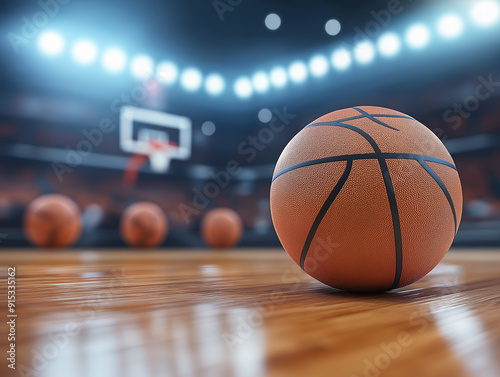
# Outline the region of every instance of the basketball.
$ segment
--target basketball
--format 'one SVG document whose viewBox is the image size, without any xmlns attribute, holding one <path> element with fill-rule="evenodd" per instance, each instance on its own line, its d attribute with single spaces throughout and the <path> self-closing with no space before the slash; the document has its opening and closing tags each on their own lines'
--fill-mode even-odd
<svg viewBox="0 0 500 377">
<path fill-rule="evenodd" d="M 81 233 L 81 218 L 80 211 L 76 203 L 72 200 L 65 196 L 57 194 L 51 194 L 39 197 L 30 203 L 25 212 L 24 217 L 24 229 L 26 236 L 30 242 L 37 246 L 53 248 L 67 247 L 75 243 L 78 239 Z"/>
<path fill-rule="evenodd" d="M 242 221 L 239 215 L 234 211 L 228 208 L 219 208 L 208 211 L 202 220 L 201 229 L 202 237 L 207 245 L 214 248 L 226 248 L 236 245 L 242 237 L 243 227 Z"/>
<path fill-rule="evenodd" d="M 128 245 L 135 247 L 154 247 L 160 245 L 168 234 L 168 221 L 162 209 L 156 204 L 148 202 L 138 202 L 128 207 L 124 212 L 121 218 L 120 231 L 122 238 Z"/>
<path fill-rule="evenodd" d="M 315 120 L 299 132 L 284 148 L 275 167 L 270 194 L 272 219 L 279 238 L 288 255 L 309 275 L 331 287 L 352 291 L 383 291 L 405 286 L 423 277 L 436 266 L 450 248 L 461 219 L 462 207 L 462 193 L 460 179 L 451 156 L 435 134 L 412 117 L 396 111 L 379 107 L 363 106 L 331 112 Z"/>
</svg>

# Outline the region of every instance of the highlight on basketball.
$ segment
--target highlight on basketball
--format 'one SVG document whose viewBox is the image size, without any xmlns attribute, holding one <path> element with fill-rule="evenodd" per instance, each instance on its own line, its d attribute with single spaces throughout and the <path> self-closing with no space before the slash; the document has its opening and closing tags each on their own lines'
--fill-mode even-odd
<svg viewBox="0 0 500 377">
<path fill-rule="evenodd" d="M 1 3 L 0 132 L 0 311 L 5 325 L 0 326 L 0 377 L 266 377 L 500 377 L 500 91 L 500 0 L 254 1 L 243 0 L 177 1 L 120 1 L 42 0 Z"/>
</svg>

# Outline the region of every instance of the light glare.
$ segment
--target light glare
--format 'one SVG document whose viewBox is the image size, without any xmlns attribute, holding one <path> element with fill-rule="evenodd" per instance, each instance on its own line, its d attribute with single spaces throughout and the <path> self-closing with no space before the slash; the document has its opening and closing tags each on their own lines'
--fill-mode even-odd
<svg viewBox="0 0 500 377">
<path fill-rule="evenodd" d="M 235 83 L 234 88 L 236 95 L 241 98 L 247 98 L 251 96 L 252 94 L 252 85 L 249 79 L 244 77 L 237 79 Z"/>
<path fill-rule="evenodd" d="M 202 75 L 200 71 L 198 69 L 194 68 L 188 68 L 183 71 L 181 78 L 181 85 L 188 91 L 195 91 L 199 89 L 202 83 Z"/>
<path fill-rule="evenodd" d="M 306 79 L 307 75 L 307 69 L 304 63 L 299 61 L 291 64 L 289 70 L 290 79 L 295 83 L 300 83 L 302 82 Z"/>
<path fill-rule="evenodd" d="M 121 49 L 117 48 L 111 48 L 106 50 L 103 56 L 103 64 L 106 69 L 111 72 L 115 73 L 121 71 L 124 67 L 126 62 L 126 58 L 125 54 Z"/>
<path fill-rule="evenodd" d="M 421 24 L 417 24 L 409 28 L 406 34 L 406 40 L 409 46 L 414 49 L 420 49 L 426 46 L 430 39 L 430 31 L 425 25 Z"/>
<path fill-rule="evenodd" d="M 463 22 L 458 16 L 454 15 L 446 15 L 441 18 L 438 22 L 437 28 L 440 35 L 446 38 L 453 38 L 458 36 L 462 33 L 463 29 Z"/>
<path fill-rule="evenodd" d="M 344 70 L 348 68 L 351 64 L 352 60 L 351 55 L 345 48 L 341 48 L 333 52 L 331 59 L 332 64 L 336 69 L 340 70 Z"/>
<path fill-rule="evenodd" d="M 218 74 L 210 74 L 207 78 L 205 82 L 205 88 L 208 93 L 214 95 L 218 95 L 222 93 L 225 87 L 224 79 Z"/>
<path fill-rule="evenodd" d="M 47 55 L 51 56 L 55 56 L 60 54 L 64 47 L 64 41 L 61 35 L 52 31 L 48 31 L 41 34 L 38 39 L 38 45 L 41 51 Z"/>
<path fill-rule="evenodd" d="M 159 81 L 167 85 L 172 84 L 177 80 L 178 74 L 178 69 L 176 65 L 174 63 L 170 62 L 161 62 L 157 67 L 156 75 L 157 75 Z"/>
<path fill-rule="evenodd" d="M 381 54 L 386 57 L 390 57 L 395 56 L 399 52 L 401 47 L 401 43 L 399 38 L 396 34 L 392 33 L 387 33 L 380 38 L 378 42 L 378 48 Z"/>
<path fill-rule="evenodd" d="M 253 87 L 254 87 L 256 91 L 262 93 L 267 91 L 269 87 L 269 80 L 267 76 L 264 72 L 257 72 L 252 78 Z"/>
<path fill-rule="evenodd" d="M 150 57 L 143 55 L 139 55 L 132 60 L 131 65 L 131 71 L 133 75 L 138 78 L 142 78 L 149 75 L 153 74 L 154 65 L 153 61 Z"/>
<path fill-rule="evenodd" d="M 272 70 L 270 74 L 270 78 L 271 84 L 277 88 L 281 88 L 286 85 L 287 81 L 287 75 L 285 69 L 281 67 L 277 67 Z"/>
<path fill-rule="evenodd" d="M 481 26 L 487 26 L 491 25 L 497 21 L 499 17 L 500 12 L 499 5 L 496 1 L 483 1 L 476 4 L 472 7 L 471 14 L 472 20 L 477 24 Z"/>
<path fill-rule="evenodd" d="M 72 55 L 76 62 L 80 64 L 85 65 L 90 64 L 94 62 L 97 56 L 97 48 L 95 44 L 90 41 L 86 40 L 80 40 L 74 44 L 72 51 Z"/>
<path fill-rule="evenodd" d="M 355 58 L 357 62 L 363 65 L 370 63 L 374 58 L 375 54 L 375 50 L 371 42 L 367 41 L 363 41 L 356 45 L 355 48 L 354 52 Z"/>
<path fill-rule="evenodd" d="M 313 76 L 319 77 L 323 76 L 327 73 L 328 69 L 328 63 L 327 59 L 323 56 L 319 55 L 312 58 L 309 64 L 310 69 Z"/>
</svg>

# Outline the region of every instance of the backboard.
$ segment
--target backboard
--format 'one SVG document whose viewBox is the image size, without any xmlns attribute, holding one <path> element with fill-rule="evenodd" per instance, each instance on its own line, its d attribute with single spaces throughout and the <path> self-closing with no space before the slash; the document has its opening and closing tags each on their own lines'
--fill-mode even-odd
<svg viewBox="0 0 500 377">
<path fill-rule="evenodd" d="M 168 168 L 171 160 L 176 159 L 187 160 L 191 155 L 192 133 L 192 124 L 189 118 L 148 109 L 141 108 L 130 106 L 121 107 L 120 114 L 120 146 L 123 151 L 129 153 L 136 155 L 144 155 L 149 157 L 152 170 L 159 173 L 165 172 Z"/>
</svg>

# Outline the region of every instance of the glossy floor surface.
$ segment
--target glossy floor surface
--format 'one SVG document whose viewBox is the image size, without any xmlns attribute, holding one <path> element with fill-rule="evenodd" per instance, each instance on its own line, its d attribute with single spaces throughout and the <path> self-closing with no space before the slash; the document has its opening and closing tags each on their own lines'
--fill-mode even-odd
<svg viewBox="0 0 500 377">
<path fill-rule="evenodd" d="M 3 323 L 0 327 L 0 376 L 73 377 L 227 376 L 370 377 L 387 376 L 500 377 L 500 252 L 471 250 L 450 252 L 439 266 L 422 280 L 407 287 L 383 294 L 350 294 L 331 289 L 306 276 L 282 250 L 244 250 L 221 252 L 195 251 L 47 251 L 4 250 L 0 254 L 0 312 Z M 15 370 L 8 369 L 5 356 L 10 346 L 7 337 L 13 326 L 5 323 L 15 317 Z M 8 267 L 15 267 L 15 311 L 9 315 L 7 304 Z"/>
</svg>

